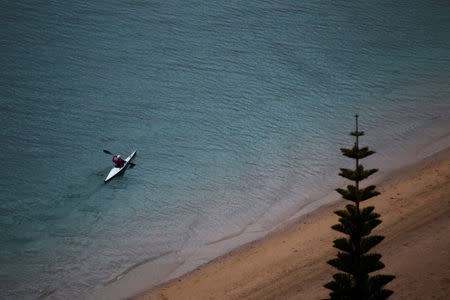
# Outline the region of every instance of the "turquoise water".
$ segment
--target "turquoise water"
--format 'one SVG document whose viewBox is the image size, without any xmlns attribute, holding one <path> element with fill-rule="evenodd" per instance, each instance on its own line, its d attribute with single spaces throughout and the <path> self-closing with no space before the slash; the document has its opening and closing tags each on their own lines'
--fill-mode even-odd
<svg viewBox="0 0 450 300">
<path fill-rule="evenodd" d="M 73 1 L 69 3 L 24 1 L 12 2 L 2 1 L 0 62 L 1 144 L 3 170 L 0 174 L 0 299 L 82 299 L 119 284 L 143 262 L 170 262 L 172 267 L 155 275 L 154 283 L 167 278 L 167 274 L 208 260 L 213 256 L 272 228 L 342 183 L 336 173 L 348 162 L 339 155 L 339 148 L 353 144 L 348 132 L 353 129 L 355 112 L 360 115 L 361 127 L 369 134 L 363 141 L 379 152 L 370 163 L 378 166 L 393 167 L 427 149 L 423 146 L 445 138 L 449 128 L 450 6 L 444 1 L 349 2 L 247 1 L 183 2 Z M 125 175 L 105 185 L 103 181 L 112 165 L 103 148 L 125 156 L 137 149 L 136 167 L 128 169 Z M 208 244 L 217 247 L 212 253 L 198 255 Z M 131 296 L 139 287 L 125 289 Z"/>
</svg>

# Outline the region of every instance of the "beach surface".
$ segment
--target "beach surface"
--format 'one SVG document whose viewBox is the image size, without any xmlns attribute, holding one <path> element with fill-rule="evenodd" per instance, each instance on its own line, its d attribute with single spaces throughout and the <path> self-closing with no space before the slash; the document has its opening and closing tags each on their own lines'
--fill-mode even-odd
<svg viewBox="0 0 450 300">
<path fill-rule="evenodd" d="M 166 299 L 322 299 L 328 296 L 329 291 L 323 287 L 337 271 L 325 262 L 334 257 L 338 251 L 332 245 L 332 241 L 342 235 L 329 228 L 339 220 L 333 211 L 343 208 L 346 203 L 340 200 L 301 217 L 270 233 L 263 239 L 249 243 L 222 256 L 204 265 L 185 275 L 155 287 L 132 298 L 133 300 Z M 450 147 L 414 164 L 393 172 L 378 182 L 376 187 L 382 194 L 365 202 L 363 206 L 374 205 L 376 212 L 380 213 L 383 223 L 376 228 L 373 233 L 385 236 L 385 240 L 376 247 L 375 251 L 383 255 L 382 260 L 386 266 L 380 273 L 396 275 L 395 279 L 386 287 L 395 291 L 391 299 L 447 299 L 450 291 Z"/>
</svg>

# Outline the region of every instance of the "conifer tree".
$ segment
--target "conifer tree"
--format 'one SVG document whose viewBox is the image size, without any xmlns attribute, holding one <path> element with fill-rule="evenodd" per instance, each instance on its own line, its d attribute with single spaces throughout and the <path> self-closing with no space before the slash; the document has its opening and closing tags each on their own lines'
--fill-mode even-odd
<svg viewBox="0 0 450 300">
<path fill-rule="evenodd" d="M 374 206 L 360 207 L 360 203 L 380 194 L 373 184 L 361 189 L 360 182 L 379 170 L 375 169 L 364 169 L 359 160 L 375 153 L 367 147 L 359 148 L 359 137 L 364 135 L 364 131 L 358 131 L 358 115 L 356 115 L 356 131 L 350 133 L 356 140 L 352 149 L 340 149 L 343 155 L 355 160 L 355 170 L 342 168 L 339 175 L 354 182 L 354 185 L 348 185 L 346 189 L 335 189 L 344 199 L 353 202 L 343 209 L 335 212 L 339 217 L 339 223 L 330 228 L 347 235 L 348 237 L 334 240 L 334 247 L 339 250 L 337 257 L 328 261 L 331 266 L 337 268 L 340 272 L 333 275 L 334 280 L 324 285 L 330 292 L 330 299 L 364 300 L 369 299 L 387 299 L 394 291 L 382 288 L 396 276 L 386 275 L 379 275 L 369 276 L 370 273 L 384 268 L 384 264 L 380 261 L 381 255 L 376 253 L 368 253 L 371 249 L 382 241 L 385 237 L 378 235 L 369 236 L 372 230 L 381 223 L 380 215 L 374 212 Z"/>
</svg>

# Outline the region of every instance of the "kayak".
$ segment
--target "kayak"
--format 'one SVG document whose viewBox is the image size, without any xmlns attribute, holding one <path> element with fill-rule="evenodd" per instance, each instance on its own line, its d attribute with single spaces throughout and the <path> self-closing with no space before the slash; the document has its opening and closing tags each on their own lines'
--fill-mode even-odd
<svg viewBox="0 0 450 300">
<path fill-rule="evenodd" d="M 112 179 L 119 174 L 123 173 L 129 164 L 131 160 L 132 160 L 136 153 L 136 151 L 135 151 L 129 155 L 125 160 L 124 166 L 120 168 L 114 167 L 111 169 L 108 175 L 104 181 L 106 183 Z"/>
</svg>

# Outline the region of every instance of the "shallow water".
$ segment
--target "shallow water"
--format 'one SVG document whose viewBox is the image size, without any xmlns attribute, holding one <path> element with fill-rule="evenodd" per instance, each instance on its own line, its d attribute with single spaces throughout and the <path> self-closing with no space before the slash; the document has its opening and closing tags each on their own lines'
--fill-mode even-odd
<svg viewBox="0 0 450 300">
<path fill-rule="evenodd" d="M 346 3 L 321 1 L 309 4 L 292 1 L 230 1 L 212 3 L 103 1 L 89 4 L 74 0 L 70 4 L 21 1 L 2 3 L 0 60 L 1 144 L 4 165 L 0 177 L 2 196 L 0 202 L 0 298 L 19 299 L 42 297 L 61 299 L 84 298 L 114 282 L 120 282 L 127 271 L 135 272 L 141 262 L 168 262 L 167 272 L 155 275 L 155 281 L 162 280 L 181 263 L 192 266 L 231 247 L 263 233 L 343 182 L 337 177 L 338 169 L 348 163 L 339 153 L 339 147 L 352 146 L 353 114 L 360 114 L 361 128 L 368 133 L 362 141 L 379 152 L 368 164 L 388 168 L 425 154 L 431 141 L 442 141 L 447 147 L 450 114 L 449 87 L 450 53 L 448 4 L 443 2 L 413 1 Z M 137 148 L 136 166 L 106 186 L 103 181 L 111 167 L 110 157 L 102 153 L 103 148 L 126 156 Z M 216 247 L 197 261 L 193 258 L 205 244 Z M 235 241 L 225 246 L 221 241 Z"/>
</svg>

